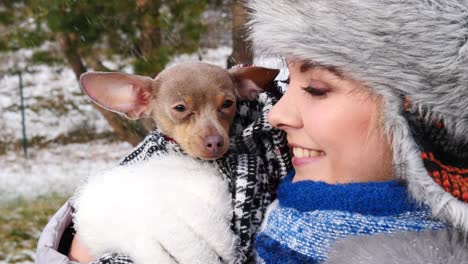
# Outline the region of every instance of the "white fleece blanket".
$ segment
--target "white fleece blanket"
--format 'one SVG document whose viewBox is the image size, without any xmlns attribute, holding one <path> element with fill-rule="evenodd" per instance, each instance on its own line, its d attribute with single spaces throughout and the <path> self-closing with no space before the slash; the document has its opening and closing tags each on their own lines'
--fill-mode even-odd
<svg viewBox="0 0 468 264">
<path fill-rule="evenodd" d="M 73 202 L 76 208 L 75 225 L 83 243 L 90 249 L 92 254 L 97 257 L 109 252 L 116 252 L 130 255 L 136 264 L 163 263 L 219 263 L 219 255 L 225 263 L 232 262 L 235 258 L 236 238 L 229 227 L 232 215 L 231 195 L 228 190 L 228 185 L 219 174 L 219 170 L 213 163 L 200 161 L 180 154 L 172 153 L 166 155 L 154 156 L 146 161 L 131 165 L 118 167 L 112 170 L 91 177 L 77 192 Z"/>
</svg>

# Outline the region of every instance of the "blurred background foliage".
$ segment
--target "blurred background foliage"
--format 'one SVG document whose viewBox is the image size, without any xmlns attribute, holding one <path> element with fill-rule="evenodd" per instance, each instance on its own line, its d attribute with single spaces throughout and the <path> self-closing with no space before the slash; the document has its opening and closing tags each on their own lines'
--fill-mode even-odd
<svg viewBox="0 0 468 264">
<path fill-rule="evenodd" d="M 130 1 L 126 0 L 110 1 L 70 0 L 4 0 L 0 13 L 0 22 L 4 28 L 0 42 L 1 50 L 13 50 L 36 47 L 47 41 L 57 41 L 65 53 L 67 62 L 77 67 L 78 61 L 73 61 L 79 58 L 95 67 L 100 65 L 100 61 L 118 54 L 122 59 L 131 58 L 135 73 L 149 75 L 154 75 L 163 69 L 169 58 L 175 54 L 191 52 L 197 49 L 201 34 L 206 28 L 201 22 L 200 17 L 207 5 L 207 1 L 191 1 L 187 0 L 167 1 Z M 36 56 L 37 62 L 49 63 L 55 61 L 54 54 L 47 54 L 43 53 Z"/>
</svg>

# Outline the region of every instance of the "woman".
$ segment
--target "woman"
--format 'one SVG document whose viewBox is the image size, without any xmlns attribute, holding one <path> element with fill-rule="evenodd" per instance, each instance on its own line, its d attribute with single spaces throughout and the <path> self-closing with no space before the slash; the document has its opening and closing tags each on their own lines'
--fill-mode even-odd
<svg viewBox="0 0 468 264">
<path fill-rule="evenodd" d="M 258 262 L 275 263 L 314 263 L 327 261 L 331 263 L 401 263 L 436 262 L 448 259 L 447 254 L 459 263 L 467 260 L 467 246 L 457 235 L 466 236 L 468 232 L 467 154 L 468 132 L 468 2 L 464 0 L 433 1 L 429 0 L 402 0 L 386 1 L 364 0 L 341 1 L 333 0 L 249 0 L 252 18 L 250 28 L 255 50 L 286 57 L 290 73 L 290 85 L 285 94 L 272 110 L 269 119 L 273 126 L 285 131 L 294 154 L 293 163 L 295 170 L 283 179 L 278 189 L 278 200 L 270 206 L 260 232 L 256 228 L 263 217 L 264 207 L 272 200 L 277 178 L 285 175 L 278 173 L 269 178 L 257 177 L 249 192 L 266 195 L 262 198 L 246 199 L 235 203 L 243 209 L 235 212 L 234 232 L 242 237 L 245 258 L 240 258 L 239 262 L 252 263 L 250 239 L 256 234 L 255 246 Z M 288 167 L 288 159 L 284 158 L 275 166 L 262 170 L 269 172 Z M 233 194 L 247 188 L 232 188 Z M 268 127 L 256 124 L 260 130 Z"/>
<path fill-rule="evenodd" d="M 405 263 L 438 263 L 451 257 L 460 262 L 468 262 L 466 238 L 468 229 L 468 1 L 444 1 L 410 0 L 383 1 L 283 0 L 276 1 L 254 0 L 249 2 L 252 15 L 250 26 L 253 45 L 256 50 L 286 58 L 290 74 L 290 84 L 286 92 L 270 113 L 269 121 L 274 127 L 284 130 L 294 154 L 292 162 L 295 170 L 282 180 L 278 190 L 278 199 L 270 207 L 265 221 L 255 243 L 259 263 L 318 263 L 328 260 L 333 263 Z"/>
</svg>

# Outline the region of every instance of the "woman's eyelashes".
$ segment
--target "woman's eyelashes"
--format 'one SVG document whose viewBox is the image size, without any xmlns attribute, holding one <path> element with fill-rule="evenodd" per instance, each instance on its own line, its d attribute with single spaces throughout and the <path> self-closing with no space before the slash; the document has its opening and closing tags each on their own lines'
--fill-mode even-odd
<svg viewBox="0 0 468 264">
<path fill-rule="evenodd" d="M 302 89 L 308 93 L 313 96 L 320 97 L 326 97 L 329 91 L 328 89 L 324 88 L 316 88 L 312 86 L 308 86 L 306 87 L 302 87 Z"/>
</svg>

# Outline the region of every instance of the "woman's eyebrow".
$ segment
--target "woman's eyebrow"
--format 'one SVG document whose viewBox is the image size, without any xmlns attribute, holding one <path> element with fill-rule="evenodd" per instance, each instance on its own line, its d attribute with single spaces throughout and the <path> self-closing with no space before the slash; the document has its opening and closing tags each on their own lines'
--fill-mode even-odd
<svg viewBox="0 0 468 264">
<path fill-rule="evenodd" d="M 328 71 L 332 73 L 342 79 L 344 79 L 343 73 L 336 67 L 335 66 L 325 65 L 320 64 L 312 62 L 303 62 L 300 67 L 300 70 L 302 73 L 312 69 L 323 69 Z"/>
</svg>

